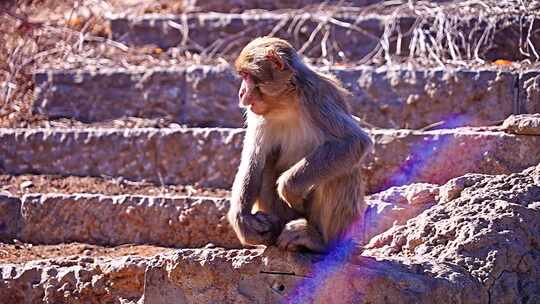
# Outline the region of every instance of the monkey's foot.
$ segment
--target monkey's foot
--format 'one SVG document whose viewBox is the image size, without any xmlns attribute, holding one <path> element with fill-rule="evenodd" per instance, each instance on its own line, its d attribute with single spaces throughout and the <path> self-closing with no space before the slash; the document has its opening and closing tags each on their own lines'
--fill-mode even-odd
<svg viewBox="0 0 540 304">
<path fill-rule="evenodd" d="M 306 219 L 297 219 L 287 223 L 278 238 L 277 244 L 279 248 L 290 251 L 299 251 L 306 249 L 315 252 L 325 253 L 326 247 L 319 232 L 313 227 L 309 225 Z"/>
</svg>

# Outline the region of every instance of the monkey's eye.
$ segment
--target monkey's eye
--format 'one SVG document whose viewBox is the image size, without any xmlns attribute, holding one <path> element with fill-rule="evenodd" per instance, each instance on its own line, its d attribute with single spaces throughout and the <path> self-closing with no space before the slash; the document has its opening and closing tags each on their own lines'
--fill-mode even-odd
<svg viewBox="0 0 540 304">
<path fill-rule="evenodd" d="M 261 82 L 259 78 L 247 72 L 243 71 L 239 71 L 238 73 L 244 80 L 251 79 L 251 80 L 257 88 L 260 83 Z"/>
<path fill-rule="evenodd" d="M 252 75 L 251 77 L 253 82 L 254 82 L 255 85 L 259 85 L 261 81 L 258 77 Z"/>
</svg>

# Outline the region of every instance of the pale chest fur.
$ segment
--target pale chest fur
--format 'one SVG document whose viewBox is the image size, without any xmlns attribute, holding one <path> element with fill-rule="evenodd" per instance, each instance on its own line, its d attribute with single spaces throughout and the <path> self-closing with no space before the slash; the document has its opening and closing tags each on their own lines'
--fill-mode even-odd
<svg viewBox="0 0 540 304">
<path fill-rule="evenodd" d="M 277 149 L 279 152 L 279 156 L 276 164 L 277 170 L 282 172 L 288 169 L 307 155 L 311 153 L 315 148 L 322 144 L 322 137 L 318 130 L 312 126 L 310 122 L 300 116 L 293 119 L 286 120 L 272 123 L 267 126 L 269 132 L 265 132 L 273 149 Z"/>
</svg>

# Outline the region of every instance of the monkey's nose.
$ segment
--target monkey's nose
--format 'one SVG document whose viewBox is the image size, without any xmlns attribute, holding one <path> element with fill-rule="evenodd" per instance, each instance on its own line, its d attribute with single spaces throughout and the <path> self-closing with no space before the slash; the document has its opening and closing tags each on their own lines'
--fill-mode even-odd
<svg viewBox="0 0 540 304">
<path fill-rule="evenodd" d="M 243 90 L 239 92 L 239 102 L 240 106 L 246 107 L 252 104 L 252 98 L 249 97 L 251 96 L 247 94 L 247 90 Z"/>
</svg>

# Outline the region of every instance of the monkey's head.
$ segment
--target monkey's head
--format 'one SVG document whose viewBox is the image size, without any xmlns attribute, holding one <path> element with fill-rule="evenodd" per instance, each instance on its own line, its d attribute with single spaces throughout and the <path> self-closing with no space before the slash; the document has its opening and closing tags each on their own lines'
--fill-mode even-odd
<svg viewBox="0 0 540 304">
<path fill-rule="evenodd" d="M 295 87 L 292 81 L 294 74 L 292 67 L 292 60 L 297 57 L 296 52 L 292 46 L 286 41 L 278 38 L 268 37 L 261 37 L 255 39 L 245 46 L 236 60 L 235 65 L 237 71 L 242 78 L 242 82 L 239 94 L 239 102 L 241 107 L 247 108 L 255 114 L 265 116 L 273 112 L 277 112 L 287 110 L 291 107 L 291 100 L 295 100 L 294 96 L 295 92 Z"/>
</svg>

